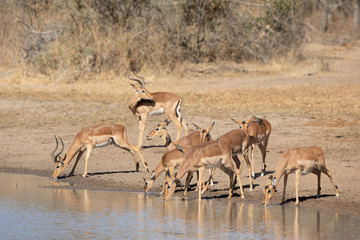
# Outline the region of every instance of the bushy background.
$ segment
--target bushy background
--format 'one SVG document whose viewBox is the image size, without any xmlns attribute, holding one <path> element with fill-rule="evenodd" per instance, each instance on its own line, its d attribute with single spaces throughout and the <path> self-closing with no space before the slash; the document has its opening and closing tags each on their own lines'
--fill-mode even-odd
<svg viewBox="0 0 360 240">
<path fill-rule="evenodd" d="M 185 64 L 227 62 L 240 63 L 246 61 L 265 62 L 277 57 L 294 57 L 301 61 L 302 55 L 300 46 L 306 41 L 312 40 L 326 31 L 331 33 L 335 31 L 342 36 L 348 36 L 352 26 L 352 17 L 356 1 L 346 0 L 341 1 L 323 0 L 263 0 L 253 1 L 231 0 L 179 0 L 175 1 L 145 0 L 2 0 L 0 14 L 0 67 L 19 67 L 29 75 L 43 75 L 60 79 L 73 76 L 75 80 L 81 77 L 103 73 L 122 74 L 128 69 L 139 71 L 144 70 L 156 73 L 170 73 Z M 329 18 L 324 31 L 324 14 L 327 10 Z M 340 39 L 337 34 L 334 39 Z"/>
</svg>

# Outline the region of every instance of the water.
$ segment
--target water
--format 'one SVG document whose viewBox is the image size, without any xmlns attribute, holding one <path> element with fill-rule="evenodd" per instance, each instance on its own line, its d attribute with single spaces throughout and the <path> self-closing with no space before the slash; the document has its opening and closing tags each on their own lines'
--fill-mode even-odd
<svg viewBox="0 0 360 240">
<path fill-rule="evenodd" d="M 204 199 L 200 202 L 196 199 L 185 201 L 173 198 L 165 203 L 157 194 L 145 195 L 141 193 L 112 192 L 62 189 L 60 185 L 54 188 L 48 179 L 29 175 L 21 175 L 0 173 L 0 233 L 1 239 L 146 239 L 233 239 L 237 238 L 246 239 L 359 239 L 360 229 L 360 220 L 347 215 L 311 210 L 290 206 L 273 206 L 265 207 L 257 203 L 246 203 L 241 201 L 213 200 Z"/>
</svg>

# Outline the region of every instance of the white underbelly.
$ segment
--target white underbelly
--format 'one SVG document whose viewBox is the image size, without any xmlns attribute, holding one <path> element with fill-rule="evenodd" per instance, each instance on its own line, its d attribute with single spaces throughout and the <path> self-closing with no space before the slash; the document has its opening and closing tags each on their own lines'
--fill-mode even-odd
<svg viewBox="0 0 360 240">
<path fill-rule="evenodd" d="M 307 175 L 311 172 L 306 171 L 302 171 L 301 174 L 302 175 Z"/>
<path fill-rule="evenodd" d="M 206 168 L 219 168 L 221 165 L 221 160 L 222 160 L 221 156 L 215 156 L 213 157 L 208 157 L 202 158 L 202 161 L 201 161 L 203 165 L 205 165 Z"/>
<path fill-rule="evenodd" d="M 312 160 L 298 160 L 299 168 L 303 170 L 299 173 L 302 175 L 306 175 L 313 172 L 314 168 L 317 168 L 316 162 Z"/>
<path fill-rule="evenodd" d="M 162 106 L 160 109 L 152 111 L 147 114 L 148 116 L 155 115 L 159 115 L 164 114 L 164 110 Z"/>
<path fill-rule="evenodd" d="M 109 141 L 95 144 L 94 147 L 94 148 L 98 148 L 107 146 L 113 143 L 113 139 L 111 138 L 110 137 Z"/>
</svg>

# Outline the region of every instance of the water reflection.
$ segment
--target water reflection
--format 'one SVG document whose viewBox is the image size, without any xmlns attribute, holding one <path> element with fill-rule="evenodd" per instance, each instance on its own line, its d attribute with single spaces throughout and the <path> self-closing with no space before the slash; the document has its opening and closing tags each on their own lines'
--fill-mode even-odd
<svg viewBox="0 0 360 240">
<path fill-rule="evenodd" d="M 184 200 L 173 198 L 169 201 L 163 201 L 159 195 L 152 194 L 97 191 L 65 189 L 62 185 L 52 186 L 48 179 L 31 176 L 0 173 L 0 230 L 2 239 L 39 238 L 49 239 L 88 238 L 98 239 L 123 238 L 206 239 L 210 238 L 223 239 L 243 238 L 260 239 L 298 239 L 356 238 L 360 233 L 360 220 L 348 216 L 297 207 L 276 205 L 264 207 L 259 203 L 251 203 L 238 199 L 213 199 L 200 201 L 196 199 Z"/>
</svg>

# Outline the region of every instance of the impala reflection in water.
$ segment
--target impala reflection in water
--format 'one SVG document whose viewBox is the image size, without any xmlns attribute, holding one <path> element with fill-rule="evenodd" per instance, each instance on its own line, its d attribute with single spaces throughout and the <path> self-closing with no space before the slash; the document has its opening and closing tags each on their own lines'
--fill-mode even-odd
<svg viewBox="0 0 360 240">
<path fill-rule="evenodd" d="M 347 215 L 304 209 L 300 207 L 272 205 L 265 208 L 261 203 L 248 203 L 238 198 L 230 199 L 211 199 L 199 201 L 195 199 L 183 201 L 178 198 L 174 198 L 169 201 L 163 201 L 158 194 L 129 193 L 121 192 L 78 190 L 67 189 L 60 183 L 56 186 L 52 186 L 51 182 L 46 178 L 24 175 L 0 173 L 0 232 L 3 239 L 67 239 L 71 238 L 84 239 L 108 239 L 133 238 L 188 239 L 210 238 L 219 239 L 247 238 L 254 239 L 327 239 L 331 238 L 352 239 L 358 238 L 360 231 L 360 220 Z"/>
</svg>

